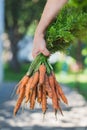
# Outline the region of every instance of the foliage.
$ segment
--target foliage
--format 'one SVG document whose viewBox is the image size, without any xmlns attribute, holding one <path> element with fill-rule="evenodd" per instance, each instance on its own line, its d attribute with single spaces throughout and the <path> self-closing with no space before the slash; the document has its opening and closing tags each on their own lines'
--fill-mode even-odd
<svg viewBox="0 0 87 130">
<path fill-rule="evenodd" d="M 5 13 L 6 27 L 7 32 L 8 32 L 10 27 L 11 28 L 14 30 L 15 26 L 16 27 L 18 31 L 17 32 L 23 35 L 27 30 L 29 26 L 32 22 L 33 21 L 36 19 L 38 20 L 40 18 L 42 10 L 43 10 L 43 7 L 45 3 L 45 0 L 43 1 L 39 0 L 35 1 L 37 0 L 18 0 L 20 1 L 16 0 L 6 0 L 5 7 L 5 11 L 6 9 Z"/>
<path fill-rule="evenodd" d="M 69 0 L 69 2 L 72 6 L 76 7 L 83 8 L 87 7 L 87 0 Z"/>
<path fill-rule="evenodd" d="M 60 12 L 58 16 L 56 17 L 55 21 L 51 23 L 51 24 L 48 28 L 46 33 L 47 47 L 50 51 L 52 53 L 56 52 L 57 51 L 65 51 L 68 46 L 72 44 L 70 43 L 74 43 L 75 40 L 78 40 L 87 41 L 87 29 L 86 31 L 87 25 L 87 13 L 83 11 L 84 10 L 78 7 L 73 7 L 68 3 Z"/>
</svg>

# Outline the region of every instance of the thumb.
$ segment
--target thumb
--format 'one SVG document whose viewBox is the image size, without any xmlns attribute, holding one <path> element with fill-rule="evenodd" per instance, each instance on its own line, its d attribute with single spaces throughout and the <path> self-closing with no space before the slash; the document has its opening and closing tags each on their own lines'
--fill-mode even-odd
<svg viewBox="0 0 87 130">
<path fill-rule="evenodd" d="M 43 48 L 45 49 L 41 50 L 41 53 L 46 56 L 49 56 L 50 54 L 50 53 L 47 48 Z"/>
</svg>

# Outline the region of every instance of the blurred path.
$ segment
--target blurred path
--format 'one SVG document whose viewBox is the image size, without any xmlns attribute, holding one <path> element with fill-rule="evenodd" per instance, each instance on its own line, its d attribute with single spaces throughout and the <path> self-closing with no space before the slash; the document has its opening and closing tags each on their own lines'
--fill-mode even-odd
<svg viewBox="0 0 87 130">
<path fill-rule="evenodd" d="M 64 115 L 63 118 L 58 112 L 58 119 L 56 122 L 55 117 L 53 111 L 51 107 L 51 102 L 49 99 L 49 104 L 48 108 L 49 108 L 44 121 L 42 119 L 42 114 L 40 106 L 37 103 L 35 110 L 32 111 L 28 110 L 28 104 L 26 107 L 24 112 L 23 114 L 21 108 L 16 117 L 14 117 L 12 113 L 13 112 L 13 108 L 17 97 L 11 98 L 11 94 L 15 85 L 15 83 L 5 83 L 1 85 L 0 86 L 0 130 L 46 130 L 44 129 L 49 130 L 87 130 L 87 103 L 82 96 L 75 91 L 73 91 L 70 89 L 64 86 L 62 86 L 65 93 L 69 101 L 69 105 L 68 107 L 62 104 L 63 111 Z"/>
</svg>

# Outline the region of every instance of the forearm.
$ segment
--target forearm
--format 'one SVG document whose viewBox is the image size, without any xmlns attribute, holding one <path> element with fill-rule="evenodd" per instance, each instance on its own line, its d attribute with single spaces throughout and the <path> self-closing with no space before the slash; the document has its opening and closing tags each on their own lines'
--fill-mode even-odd
<svg viewBox="0 0 87 130">
<path fill-rule="evenodd" d="M 36 30 L 35 35 L 44 35 L 46 29 L 51 22 L 56 16 L 60 10 L 67 1 L 68 0 L 47 0 L 47 2 L 42 15 L 39 23 Z"/>
<path fill-rule="evenodd" d="M 47 0 L 47 2 L 43 12 L 39 23 L 36 29 L 34 37 L 33 48 L 32 54 L 34 58 L 40 53 L 44 54 L 45 56 L 49 56 L 50 54 L 51 53 L 47 50 L 46 46 L 46 42 L 44 38 L 45 30 L 46 30 L 48 26 L 56 16 L 60 10 L 67 1 L 68 0 Z"/>
</svg>

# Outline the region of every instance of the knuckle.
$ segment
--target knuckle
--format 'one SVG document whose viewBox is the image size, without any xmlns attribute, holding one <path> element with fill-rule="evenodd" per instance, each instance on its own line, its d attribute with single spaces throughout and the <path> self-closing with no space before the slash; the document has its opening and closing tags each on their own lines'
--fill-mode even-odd
<svg viewBox="0 0 87 130">
<path fill-rule="evenodd" d="M 43 48 L 41 48 L 40 51 L 42 52 L 46 49 Z"/>
</svg>

